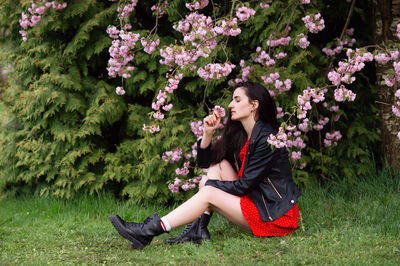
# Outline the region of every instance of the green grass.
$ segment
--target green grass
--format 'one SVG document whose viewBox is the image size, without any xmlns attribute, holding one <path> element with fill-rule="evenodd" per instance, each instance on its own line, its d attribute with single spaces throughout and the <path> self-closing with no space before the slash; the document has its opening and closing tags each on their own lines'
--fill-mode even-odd
<svg viewBox="0 0 400 266">
<path fill-rule="evenodd" d="M 140 251 L 131 251 L 129 242 L 118 235 L 108 220 L 108 216 L 117 213 L 128 220 L 139 221 L 157 211 L 161 216 L 170 210 L 156 206 L 133 206 L 104 195 L 94 197 L 82 196 L 69 201 L 50 198 L 40 198 L 33 196 L 21 196 L 17 198 L 8 198 L 0 201 L 0 265 L 71 265 L 82 264 L 89 265 L 108 264 L 131 265 L 156 264 L 213 265 L 217 264 L 226 265 L 236 264 L 241 265 L 297 265 L 301 264 L 312 265 L 330 264 L 341 265 L 400 265 L 400 175 L 394 175 L 388 171 L 375 172 L 372 168 L 369 177 L 361 178 L 352 181 L 333 183 L 328 187 L 303 188 L 300 203 L 301 219 L 299 229 L 287 237 L 257 238 L 248 233 L 243 232 L 219 215 L 214 215 L 209 227 L 213 240 L 199 245 L 189 243 L 181 245 L 169 246 L 164 244 L 165 239 L 179 234 L 181 229 L 159 236 L 147 247 Z"/>
</svg>

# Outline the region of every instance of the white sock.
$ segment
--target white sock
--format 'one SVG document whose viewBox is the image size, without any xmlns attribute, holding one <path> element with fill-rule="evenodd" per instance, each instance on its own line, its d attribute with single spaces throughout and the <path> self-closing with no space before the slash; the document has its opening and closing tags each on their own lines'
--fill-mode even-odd
<svg viewBox="0 0 400 266">
<path fill-rule="evenodd" d="M 162 217 L 161 220 L 161 225 L 164 231 L 169 232 L 171 230 L 171 226 L 170 225 L 165 217 Z"/>
<path fill-rule="evenodd" d="M 206 211 L 204 211 L 204 214 L 209 215 L 210 215 L 210 212 Z"/>
</svg>

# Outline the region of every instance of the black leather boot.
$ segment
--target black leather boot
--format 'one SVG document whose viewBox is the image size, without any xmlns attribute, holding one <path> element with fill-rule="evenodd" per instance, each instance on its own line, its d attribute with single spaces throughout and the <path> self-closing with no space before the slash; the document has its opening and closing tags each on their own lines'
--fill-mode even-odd
<svg viewBox="0 0 400 266">
<path fill-rule="evenodd" d="M 152 241 L 153 237 L 161 234 L 165 232 L 161 226 L 161 220 L 158 214 L 154 214 L 151 216 L 146 218 L 143 223 L 139 223 L 127 222 L 122 219 L 117 215 L 110 216 L 110 220 L 112 224 L 121 236 L 131 241 L 132 247 L 135 249 L 142 249 L 146 246 Z"/>
<path fill-rule="evenodd" d="M 201 241 L 206 240 L 210 240 L 210 234 L 207 228 L 209 222 L 212 215 L 212 212 L 210 215 L 204 214 L 199 218 L 188 225 L 186 228 L 178 237 L 174 238 L 167 239 L 166 242 L 167 244 L 171 244 L 189 242 L 201 243 Z"/>
</svg>

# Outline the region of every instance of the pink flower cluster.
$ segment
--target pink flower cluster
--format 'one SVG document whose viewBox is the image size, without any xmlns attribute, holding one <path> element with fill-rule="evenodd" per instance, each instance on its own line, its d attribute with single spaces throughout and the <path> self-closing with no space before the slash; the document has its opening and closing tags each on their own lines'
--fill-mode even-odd
<svg viewBox="0 0 400 266">
<path fill-rule="evenodd" d="M 311 98 L 314 103 L 318 103 L 324 101 L 325 99 L 325 94 L 327 91 L 327 89 L 316 89 L 307 87 L 307 89 L 303 90 L 303 94 L 302 95 L 298 95 L 298 99 L 297 99 L 299 106 L 299 111 L 300 111 L 297 116 L 300 120 L 306 118 L 307 112 L 307 111 L 312 109 L 311 102 Z"/>
<path fill-rule="evenodd" d="M 328 147 L 332 145 L 336 146 L 338 141 L 342 138 L 340 131 L 335 131 L 332 133 L 327 132 L 325 136 L 324 143 L 325 147 Z"/>
<path fill-rule="evenodd" d="M 195 122 L 191 122 L 191 129 L 194 135 L 195 134 L 197 138 L 198 140 L 201 136 L 202 137 L 204 129 L 203 124 L 203 122 L 199 120 L 200 121 Z"/>
<path fill-rule="evenodd" d="M 125 90 L 121 87 L 117 86 L 119 87 L 116 87 L 116 94 L 120 95 L 124 95 L 125 94 Z"/>
<path fill-rule="evenodd" d="M 302 33 L 297 36 L 299 38 L 298 40 L 298 44 L 302 49 L 306 49 L 310 44 L 310 43 L 307 38 L 307 35 L 305 35 Z"/>
<path fill-rule="evenodd" d="M 198 50 L 204 47 L 208 47 L 209 49 L 213 49 L 217 44 L 215 38 L 217 34 L 215 32 L 212 18 L 211 17 L 196 13 L 191 13 L 186 16 L 184 20 L 178 22 L 178 26 L 174 25 L 173 28 L 183 34 L 184 38 L 183 40 L 185 44 L 189 43 L 196 49 Z M 210 53 L 211 51 L 207 52 Z"/>
<path fill-rule="evenodd" d="M 144 131 L 148 131 L 149 133 L 153 133 L 152 134 L 160 131 L 160 129 L 159 125 L 151 124 L 153 125 L 148 126 L 145 124 L 143 124 L 142 130 Z"/>
<path fill-rule="evenodd" d="M 277 148 L 282 148 L 286 146 L 287 139 L 287 135 L 282 127 L 279 127 L 279 130 L 277 134 L 276 135 L 270 134 L 270 135 L 267 140 L 268 143 L 276 147 Z"/>
<path fill-rule="evenodd" d="M 194 189 L 201 179 L 201 176 L 198 177 L 192 178 L 191 178 L 182 182 L 182 180 L 177 177 L 175 179 L 173 184 L 171 184 L 168 186 L 171 192 L 176 193 L 179 191 L 179 187 L 180 187 L 185 191 L 189 190 Z"/>
<path fill-rule="evenodd" d="M 184 20 L 178 22 L 178 25 L 173 26 L 174 29 L 182 33 L 185 39 L 183 39 L 185 46 L 175 45 L 171 45 L 160 50 L 160 54 L 163 59 L 159 60 L 161 64 L 170 65 L 174 63 L 182 68 L 189 64 L 193 64 L 199 57 L 203 57 L 207 58 L 212 51 L 217 45 L 216 40 L 217 33 L 215 31 L 211 18 L 201 14 L 193 13 L 187 15 Z"/>
<path fill-rule="evenodd" d="M 295 152 L 297 151 L 292 151 L 291 154 L 291 158 L 293 163 L 297 161 L 301 158 L 301 151 Z"/>
<path fill-rule="evenodd" d="M 183 176 L 187 176 L 189 173 L 189 169 L 190 163 L 191 162 L 187 161 L 184 163 L 184 167 L 182 168 L 176 168 L 176 170 L 175 171 L 177 175 Z"/>
<path fill-rule="evenodd" d="M 43 0 L 39 1 L 32 1 L 31 6 L 32 7 L 28 8 L 29 14 L 25 14 L 23 11 L 21 14 L 21 18 L 19 21 L 20 26 L 25 30 L 23 30 L 19 31 L 25 43 L 27 40 L 27 34 L 26 29 L 27 31 L 29 27 L 34 27 L 37 23 L 41 21 L 41 17 L 48 8 L 53 8 L 57 10 L 61 10 L 67 7 L 67 3 L 66 2 L 62 3 L 57 3 L 59 2 L 55 1 L 48 2 L 48 0 Z"/>
<path fill-rule="evenodd" d="M 186 8 L 187 8 L 191 11 L 192 11 L 205 8 L 209 3 L 209 0 L 196 0 L 191 3 L 187 3 L 185 4 Z"/>
<path fill-rule="evenodd" d="M 342 40 L 338 38 L 336 38 L 336 47 L 332 49 L 327 47 L 324 47 L 322 50 L 324 53 L 330 56 L 334 56 L 336 54 L 342 53 L 341 52 L 345 46 L 352 47 L 356 43 L 356 39 L 351 37 L 354 33 L 354 28 L 350 28 L 346 30 L 346 32 L 347 36 L 344 36 L 344 40 Z"/>
<path fill-rule="evenodd" d="M 241 78 L 238 78 L 234 80 L 237 83 L 243 82 L 248 80 L 248 76 L 249 76 L 253 68 L 251 67 L 253 66 L 245 66 L 245 61 L 243 60 L 240 61 L 241 71 L 242 75 Z"/>
<path fill-rule="evenodd" d="M 400 22 L 398 25 L 397 23 L 396 34 L 397 38 L 400 39 Z"/>
<path fill-rule="evenodd" d="M 264 9 L 267 9 L 271 6 L 268 4 L 260 3 L 260 7 Z"/>
<path fill-rule="evenodd" d="M 352 49 L 348 49 L 346 53 L 347 57 L 348 57 L 347 61 L 339 61 L 337 71 L 333 70 L 328 73 L 328 78 L 332 83 L 332 84 L 337 86 L 343 82 L 347 84 L 351 84 L 356 78 L 352 76 L 355 72 L 359 71 L 364 68 L 365 65 L 364 62 L 368 62 L 373 60 L 374 58 L 372 54 L 358 49 L 354 51 Z"/>
<path fill-rule="evenodd" d="M 236 65 L 225 62 L 227 63 L 221 64 L 217 63 L 213 64 L 207 64 L 207 65 L 203 67 L 205 68 L 201 67 L 197 70 L 198 75 L 206 81 L 209 81 L 215 79 L 219 79 L 223 77 L 228 76 Z"/>
<path fill-rule="evenodd" d="M 282 45 L 283 46 L 288 46 L 290 42 L 291 38 L 292 37 L 288 36 L 286 37 L 282 37 L 278 39 L 272 39 L 272 37 L 267 41 L 267 45 L 271 47 L 274 47 Z"/>
<path fill-rule="evenodd" d="M 320 13 L 318 13 L 314 15 L 308 15 L 302 18 L 303 21 L 308 30 L 312 33 L 317 33 L 325 28 L 324 21 Z"/>
<path fill-rule="evenodd" d="M 166 151 L 162 156 L 162 160 L 168 163 L 174 163 L 179 161 L 182 157 L 182 150 L 181 148 L 177 148 L 171 151 Z"/>
<path fill-rule="evenodd" d="M 160 5 L 161 6 L 154 5 L 151 7 L 151 11 L 156 11 L 152 14 L 156 13 L 154 14 L 159 18 L 160 18 L 165 14 L 166 10 L 169 5 L 168 1 L 163 1 L 165 2 Z"/>
<path fill-rule="evenodd" d="M 329 118 L 327 117 L 323 118 L 325 119 L 320 119 L 318 120 L 318 124 L 315 124 L 313 127 L 313 129 L 318 131 L 322 130 L 325 125 L 329 122 Z"/>
<path fill-rule="evenodd" d="M 396 104 L 394 105 L 392 105 L 392 110 L 394 114 L 398 117 L 400 117 L 400 89 L 398 89 L 395 94 L 396 102 Z"/>
<path fill-rule="evenodd" d="M 109 49 L 110 58 L 108 62 L 108 68 L 107 68 L 109 76 L 114 77 L 114 78 L 118 76 L 125 78 L 128 78 L 132 75 L 128 72 L 134 71 L 134 67 L 127 65 L 132 61 L 134 57 L 133 50 L 136 44 L 139 39 L 139 34 L 135 34 L 131 32 L 127 32 L 123 30 L 119 30 L 114 26 L 107 28 L 108 35 L 114 39 L 110 48 Z"/>
<path fill-rule="evenodd" d="M 383 77 L 385 81 L 385 84 L 389 87 L 393 87 L 395 83 L 396 82 L 400 81 L 400 62 L 393 62 L 393 67 L 392 72 L 390 75 L 386 75 Z"/>
<path fill-rule="evenodd" d="M 217 21 L 216 25 L 214 28 L 214 30 L 217 34 L 229 36 L 236 36 L 240 34 L 241 33 L 241 29 L 238 27 L 237 22 L 237 18 L 233 18 L 232 20 L 226 20 L 224 19 Z"/>
<path fill-rule="evenodd" d="M 309 4 L 310 2 L 310 0 L 302 0 L 302 4 Z"/>
<path fill-rule="evenodd" d="M 239 19 L 239 20 L 243 22 L 244 21 L 248 20 L 249 18 L 255 14 L 255 10 L 252 9 L 245 6 L 243 6 L 237 9 L 236 15 Z"/>
<path fill-rule="evenodd" d="M 273 87 L 272 88 L 277 90 L 277 91 L 270 89 L 269 90 L 269 94 L 270 92 L 271 96 L 275 96 L 281 94 L 285 91 L 289 91 L 291 88 L 291 80 L 289 79 L 284 80 L 286 81 L 282 81 L 278 79 L 280 76 L 278 72 L 274 73 L 269 73 L 271 74 L 267 77 L 268 76 L 261 76 L 261 78 L 264 82 L 265 84 L 269 85 L 273 85 Z"/>
<path fill-rule="evenodd" d="M 127 4 L 125 4 L 122 8 L 120 7 L 119 6 L 117 10 L 118 12 L 120 20 L 122 18 L 129 18 L 130 15 L 134 10 L 137 4 L 138 0 L 129 0 Z"/>
<path fill-rule="evenodd" d="M 220 117 L 225 117 L 226 113 L 224 108 L 218 105 L 216 105 L 213 109 L 213 111 L 217 111 L 219 113 Z"/>
<path fill-rule="evenodd" d="M 141 38 L 141 44 L 143 45 L 145 53 L 151 54 L 155 51 L 157 46 L 160 44 L 160 40 L 158 39 L 154 41 L 150 40 L 146 40 L 145 38 Z"/>
<path fill-rule="evenodd" d="M 283 117 L 285 115 L 282 108 L 280 107 L 278 107 L 276 108 L 277 112 L 277 119 L 279 119 Z"/>
<path fill-rule="evenodd" d="M 255 62 L 259 63 L 264 66 L 268 66 L 267 67 L 275 65 L 275 60 L 270 57 L 270 55 L 265 52 L 261 47 L 257 47 L 256 49 L 257 55 L 253 60 Z"/>
<path fill-rule="evenodd" d="M 340 87 L 335 89 L 334 92 L 334 97 L 336 101 L 341 102 L 346 101 L 344 100 L 350 101 L 354 101 L 357 95 L 350 90 L 346 89 L 347 88 L 343 85 L 340 85 Z"/>
<path fill-rule="evenodd" d="M 282 52 L 278 52 L 280 53 L 274 55 L 275 58 L 277 59 L 281 59 L 286 57 L 287 55 L 287 53 Z"/>
<path fill-rule="evenodd" d="M 305 144 L 303 139 L 300 137 L 301 133 L 302 132 L 295 130 L 297 131 L 293 132 L 296 127 L 297 126 L 289 126 L 288 129 L 288 134 L 287 132 L 288 139 L 286 143 L 286 145 L 288 148 L 292 148 L 292 147 L 300 149 L 302 149 L 306 147 L 306 144 Z"/>
</svg>

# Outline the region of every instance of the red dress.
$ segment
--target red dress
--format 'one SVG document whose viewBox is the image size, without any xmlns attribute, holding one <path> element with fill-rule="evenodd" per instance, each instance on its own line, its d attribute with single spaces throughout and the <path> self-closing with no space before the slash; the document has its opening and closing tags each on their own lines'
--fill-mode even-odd
<svg viewBox="0 0 400 266">
<path fill-rule="evenodd" d="M 242 212 L 252 231 L 255 236 L 279 236 L 288 235 L 298 227 L 299 212 L 298 208 L 298 204 L 294 205 L 290 210 L 279 218 L 273 221 L 262 221 L 258 212 L 258 211 L 249 194 L 240 198 L 240 204 Z M 242 162 L 241 168 L 238 174 L 239 178 L 241 178 L 243 174 L 244 162 L 247 151 L 249 140 L 248 140 L 243 147 L 239 155 L 239 158 Z"/>
</svg>

